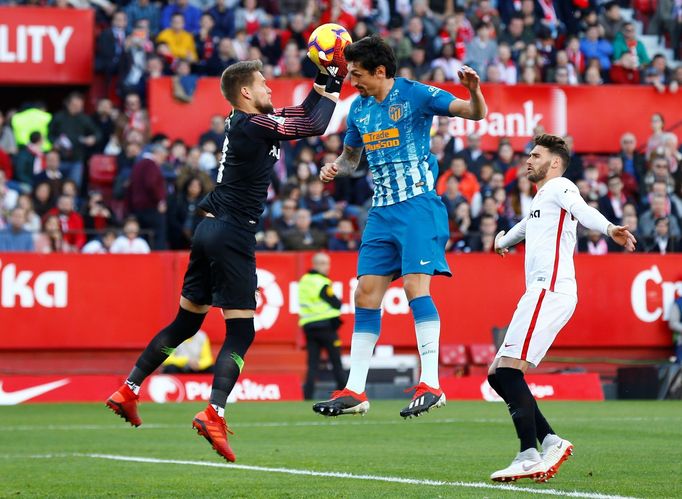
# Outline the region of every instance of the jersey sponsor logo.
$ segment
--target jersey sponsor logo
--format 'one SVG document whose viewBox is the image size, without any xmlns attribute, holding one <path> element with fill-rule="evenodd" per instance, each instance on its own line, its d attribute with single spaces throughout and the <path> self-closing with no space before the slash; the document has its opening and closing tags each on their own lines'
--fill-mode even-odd
<svg viewBox="0 0 682 499">
<path fill-rule="evenodd" d="M 373 151 L 375 150 L 400 146 L 399 133 L 398 128 L 389 128 L 391 129 L 382 130 L 375 132 L 370 132 L 363 134 L 362 138 L 367 152 Z"/>
<path fill-rule="evenodd" d="M 270 114 L 266 116 L 273 121 L 281 125 L 284 125 L 285 123 L 286 118 L 282 116 L 280 116 L 270 115 Z"/>
<path fill-rule="evenodd" d="M 400 120 L 404 114 L 402 105 L 391 105 L 389 108 L 389 117 L 392 121 L 396 122 Z"/>
<path fill-rule="evenodd" d="M 17 271 L 16 265 L 11 263 L 3 266 L 0 260 L 0 307 L 5 308 L 33 308 L 37 305 L 47 308 L 66 308 L 68 301 L 68 274 L 64 271 L 49 271 L 38 273 L 34 276 L 34 272 L 27 270 Z"/>
<path fill-rule="evenodd" d="M 280 148 L 275 145 L 273 145 L 271 151 L 270 149 L 269 155 L 275 157 L 278 161 L 280 158 Z"/>
<path fill-rule="evenodd" d="M 539 210 L 534 210 L 530 212 L 529 217 L 529 218 L 533 219 L 534 218 L 540 218 L 540 210 L 538 209 Z"/>
</svg>

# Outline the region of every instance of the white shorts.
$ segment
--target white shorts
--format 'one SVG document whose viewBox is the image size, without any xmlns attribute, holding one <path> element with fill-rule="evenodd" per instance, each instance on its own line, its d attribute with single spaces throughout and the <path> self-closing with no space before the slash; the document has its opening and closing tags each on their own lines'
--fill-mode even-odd
<svg viewBox="0 0 682 499">
<path fill-rule="evenodd" d="M 576 307 L 577 299 L 571 295 L 562 294 L 539 288 L 531 288 L 521 297 L 496 358 L 507 357 L 524 360 L 535 366 L 543 359 L 559 332 L 570 319 Z"/>
</svg>

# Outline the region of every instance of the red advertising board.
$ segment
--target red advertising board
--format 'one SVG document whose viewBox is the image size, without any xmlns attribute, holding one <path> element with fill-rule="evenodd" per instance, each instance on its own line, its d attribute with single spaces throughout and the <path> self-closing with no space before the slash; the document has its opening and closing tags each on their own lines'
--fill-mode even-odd
<svg viewBox="0 0 682 499">
<path fill-rule="evenodd" d="M 156 253 L 149 255 L 52 255 L 0 254 L 0 349 L 87 349 L 142 348 L 157 331 L 171 320 L 177 310 L 180 287 L 187 260 L 187 253 Z M 666 321 L 675 296 L 682 296 L 682 255 L 613 255 L 604 256 L 577 255 L 575 259 L 579 293 L 578 305 L 574 316 L 557 338 L 555 345 L 566 347 L 665 347 L 672 344 Z M 507 325 L 524 290 L 523 259 L 521 255 L 511 255 L 504 259 L 488 254 L 447 255 L 454 278 L 433 278 L 432 291 L 442 322 L 441 343 L 462 344 L 490 343 L 492 327 Z M 295 344 L 300 333 L 297 324 L 297 280 L 310 266 L 310 253 L 262 253 L 257 256 L 260 298 L 256 316 L 257 342 L 263 344 Z M 411 312 L 400 281 L 395 281 L 386 294 L 380 343 L 413 348 L 415 341 Z M 341 337 L 349 345 L 353 320 L 352 296 L 354 291 L 357 253 L 332 253 L 331 278 L 343 304 Z M 214 309 L 202 326 L 214 342 L 222 342 L 225 332 L 221 313 Z"/>
<path fill-rule="evenodd" d="M 53 376 L 0 376 L 0 406 L 27 403 L 54 402 L 102 402 L 124 382 L 124 377 L 115 375 L 79 375 Z M 212 375 L 154 375 L 146 380 L 140 392 L 140 400 L 144 402 L 169 403 L 207 401 L 211 395 Z M 599 374 L 527 375 L 529 386 L 536 399 L 553 400 L 604 400 Z M 241 376 L 227 402 L 254 401 L 292 401 L 303 400 L 300 380 L 297 375 L 246 375 Z M 488 384 L 487 378 L 473 376 L 464 378 L 441 377 L 441 386 L 449 400 L 476 400 L 497 401 L 501 400 Z"/>
<path fill-rule="evenodd" d="M 603 401 L 604 397 L 599 375 L 595 373 L 575 373 L 573 374 L 537 375 L 527 375 L 526 380 L 534 397 L 539 400 L 584 400 Z M 469 377 L 441 377 L 440 384 L 449 400 L 473 400 L 502 401 L 501 397 L 491 388 L 486 378 L 482 377 L 473 376 Z"/>
<path fill-rule="evenodd" d="M 640 145 L 645 143 L 651 133 L 649 118 L 653 112 L 662 113 L 668 125 L 682 121 L 682 109 L 679 94 L 659 93 L 651 86 L 607 85 L 598 86 L 512 85 L 483 84 L 483 89 L 488 105 L 488 117 L 477 122 L 457 118 L 450 120 L 450 135 L 463 137 L 472 132 L 481 133 L 483 148 L 495 151 L 501 137 L 508 137 L 518 152 L 532 139 L 534 126 L 542 124 L 547 132 L 561 135 L 572 134 L 576 153 L 618 151 L 620 136 L 625 132 L 634 132 Z M 200 134 L 208 129 L 211 116 L 217 114 L 226 115 L 230 108 L 220 93 L 218 78 L 201 78 L 191 103 L 183 103 L 173 98 L 171 81 L 168 77 L 149 81 L 149 105 L 153 132 L 162 132 L 173 138 L 181 138 L 190 143 L 196 143 Z M 274 80 L 267 83 L 273 90 L 273 104 L 278 107 L 300 104 L 312 85 L 310 80 Z M 345 120 L 352 101 L 358 94 L 346 83 L 327 133 L 332 133 L 345 129 Z M 438 84 L 443 88 L 462 98 L 468 98 L 468 93 L 463 87 L 453 84 Z"/>
<path fill-rule="evenodd" d="M 92 70 L 94 50 L 94 11 L 90 9 L 53 8 L 49 7 L 0 7 L 0 84 L 86 84 L 92 81 Z"/>
</svg>

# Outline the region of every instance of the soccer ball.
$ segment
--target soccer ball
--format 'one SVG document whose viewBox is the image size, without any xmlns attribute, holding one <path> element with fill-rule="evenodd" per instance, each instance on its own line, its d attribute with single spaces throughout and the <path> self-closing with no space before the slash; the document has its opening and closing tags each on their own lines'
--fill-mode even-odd
<svg viewBox="0 0 682 499">
<path fill-rule="evenodd" d="M 328 61 L 332 59 L 337 38 L 341 38 L 344 47 L 352 42 L 352 38 L 344 27 L 338 24 L 332 23 L 326 23 L 316 28 L 309 37 L 308 44 L 308 51 L 309 57 L 315 64 L 320 65 L 320 59 Z"/>
</svg>

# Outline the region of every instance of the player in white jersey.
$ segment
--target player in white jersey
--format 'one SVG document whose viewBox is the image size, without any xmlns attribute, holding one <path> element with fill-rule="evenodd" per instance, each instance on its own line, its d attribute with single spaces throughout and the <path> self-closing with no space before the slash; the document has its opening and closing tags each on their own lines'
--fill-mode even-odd
<svg viewBox="0 0 682 499">
<path fill-rule="evenodd" d="M 572 453 L 572 443 L 556 435 L 542 414 L 523 376 L 530 365 L 536 367 L 545 355 L 558 333 L 572 316 L 578 300 L 573 257 L 576 241 L 576 229 L 578 221 L 587 228 L 601 232 L 629 251 L 634 251 L 636 240 L 627 227 L 614 225 L 582 199 L 575 184 L 562 176 L 569 163 L 569 151 L 563 138 L 547 134 L 536 136 L 527 163 L 527 177 L 539 188 L 530 206 L 530 214 L 511 229 L 507 235 L 503 230 L 495 238 L 495 251 L 504 257 L 510 247 L 526 239 L 525 261 L 526 291 L 519 302 L 503 342 L 489 370 L 488 382 L 507 404 L 520 442 L 520 451 L 509 467 L 493 472 L 491 479 L 497 481 L 513 481 L 524 477 L 544 482 L 555 475 L 559 467 Z M 536 438 L 541 444 L 542 455 L 537 450 Z"/>
</svg>

